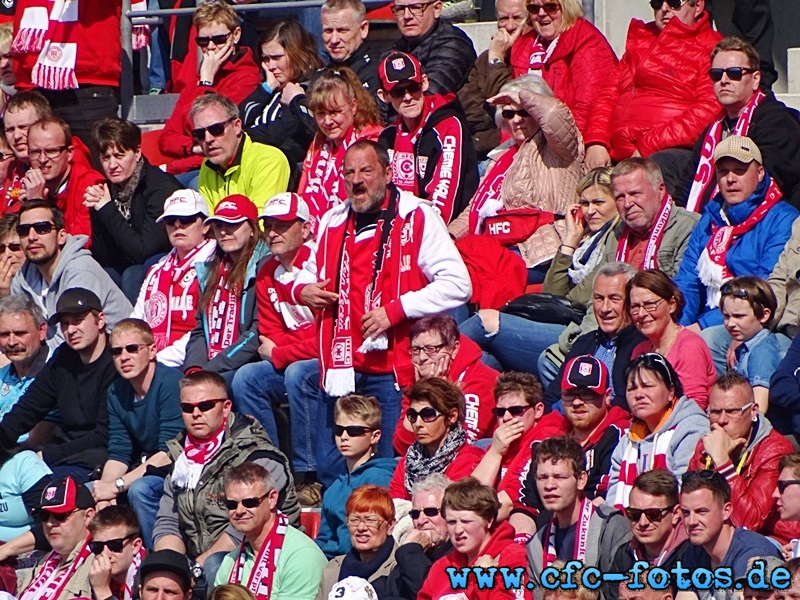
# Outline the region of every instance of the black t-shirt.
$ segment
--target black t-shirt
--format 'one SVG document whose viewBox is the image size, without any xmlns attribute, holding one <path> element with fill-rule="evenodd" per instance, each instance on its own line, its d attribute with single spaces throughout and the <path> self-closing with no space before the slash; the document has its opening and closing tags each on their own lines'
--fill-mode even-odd
<svg viewBox="0 0 800 600">
<path fill-rule="evenodd" d="M 557 559 L 567 562 L 573 560 L 574 556 L 576 529 L 577 524 L 573 524 L 565 528 L 556 528 L 555 538 L 556 552 Z M 549 540 L 544 540 L 546 544 Z"/>
</svg>

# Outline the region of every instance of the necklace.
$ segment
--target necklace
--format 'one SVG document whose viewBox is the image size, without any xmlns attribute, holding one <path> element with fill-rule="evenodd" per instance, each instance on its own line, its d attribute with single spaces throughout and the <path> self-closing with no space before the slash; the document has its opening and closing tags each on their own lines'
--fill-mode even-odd
<svg viewBox="0 0 800 600">
<path fill-rule="evenodd" d="M 653 344 L 651 345 L 654 351 L 663 356 L 666 357 L 669 352 L 674 344 L 679 334 L 683 327 L 679 325 L 676 328 L 671 340 L 669 344 L 663 352 Z"/>
</svg>

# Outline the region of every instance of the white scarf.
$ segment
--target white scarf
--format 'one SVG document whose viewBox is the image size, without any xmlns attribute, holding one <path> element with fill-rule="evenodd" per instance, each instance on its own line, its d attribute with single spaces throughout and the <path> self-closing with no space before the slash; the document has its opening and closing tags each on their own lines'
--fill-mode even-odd
<svg viewBox="0 0 800 600">
<path fill-rule="evenodd" d="M 201 476 L 204 466 L 210 462 L 222 446 L 225 429 L 224 424 L 210 440 L 203 442 L 196 440 L 188 432 L 184 446 L 184 450 L 175 462 L 171 480 L 175 487 L 194 490 Z"/>
</svg>

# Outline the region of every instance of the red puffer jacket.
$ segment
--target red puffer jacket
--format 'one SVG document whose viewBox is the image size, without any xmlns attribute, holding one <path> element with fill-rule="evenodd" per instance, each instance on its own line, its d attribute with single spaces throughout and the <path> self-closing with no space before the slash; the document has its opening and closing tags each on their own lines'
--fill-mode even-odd
<svg viewBox="0 0 800 600">
<path fill-rule="evenodd" d="M 675 147 L 691 148 L 701 133 L 721 110 L 707 72 L 710 67 L 710 52 L 722 36 L 711 29 L 707 14 L 703 13 L 691 28 L 674 17 L 660 33 L 654 22 L 646 23 L 633 19 L 629 28 L 625 52 L 612 79 L 615 83 L 596 99 L 584 137 L 585 145 L 598 144 L 605 146 L 614 162 L 630 157 L 637 150 L 646 157 L 659 150 Z"/>
<path fill-rule="evenodd" d="M 542 74 L 543 78 L 553 90 L 555 96 L 569 107 L 580 131 L 584 133 L 589 118 L 592 104 L 613 77 L 614 70 L 618 62 L 617 58 L 604 35 L 591 23 L 585 19 L 579 18 L 574 25 L 559 36 L 552 54 L 545 63 Z M 514 78 L 528 73 L 529 59 L 532 47 L 537 37 L 535 30 L 531 30 L 517 39 L 511 49 L 510 60 Z"/>
</svg>

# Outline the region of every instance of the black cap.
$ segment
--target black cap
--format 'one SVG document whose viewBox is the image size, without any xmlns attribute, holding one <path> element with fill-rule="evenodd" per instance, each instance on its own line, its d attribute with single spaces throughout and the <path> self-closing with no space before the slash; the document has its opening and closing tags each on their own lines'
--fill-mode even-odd
<svg viewBox="0 0 800 600">
<path fill-rule="evenodd" d="M 49 325 L 54 326 L 59 323 L 62 316 L 66 314 L 81 314 L 92 310 L 102 312 L 102 305 L 97 295 L 92 291 L 82 288 L 70 288 L 62 293 L 57 302 L 56 311 L 48 320 Z"/>
<path fill-rule="evenodd" d="M 37 512 L 45 511 L 57 514 L 65 514 L 80 509 L 95 508 L 95 502 L 91 492 L 81 483 L 68 476 L 62 479 L 54 481 L 44 489 Z"/>
<path fill-rule="evenodd" d="M 140 580 L 144 585 L 145 579 L 148 575 L 157 572 L 169 572 L 178 576 L 183 584 L 184 589 L 187 590 L 191 587 L 192 577 L 187 556 L 176 551 L 167 549 L 168 550 L 160 550 L 147 554 L 139 569 Z"/>
</svg>

